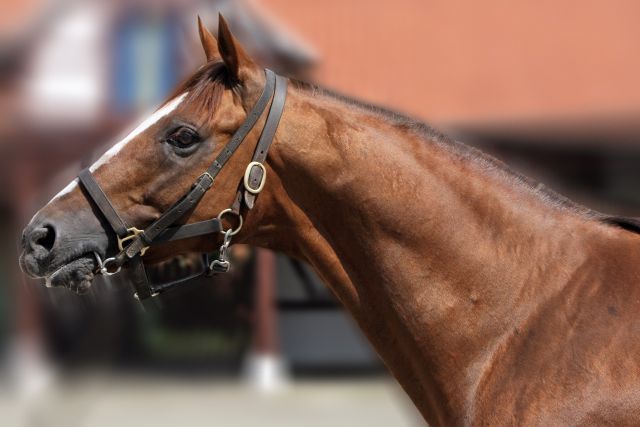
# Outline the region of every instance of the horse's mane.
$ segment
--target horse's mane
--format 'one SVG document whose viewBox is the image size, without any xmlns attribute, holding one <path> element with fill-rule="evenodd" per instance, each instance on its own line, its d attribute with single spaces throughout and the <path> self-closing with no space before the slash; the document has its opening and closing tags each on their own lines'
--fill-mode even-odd
<svg viewBox="0 0 640 427">
<path fill-rule="evenodd" d="M 478 164 L 485 170 L 498 174 L 514 184 L 537 196 L 551 206 L 608 224 L 617 226 L 640 234 L 640 219 L 614 216 L 598 212 L 573 201 L 551 189 L 545 185 L 516 171 L 502 161 L 475 148 L 453 139 L 424 122 L 390 109 L 356 99 L 318 85 L 294 79 L 290 79 L 293 86 L 309 93 L 313 96 L 320 95 L 332 98 L 352 106 L 380 116 L 396 126 L 420 136 L 427 142 L 440 145 L 461 158 Z M 186 102 L 195 101 L 204 112 L 212 113 L 217 109 L 224 89 L 237 87 L 226 72 L 226 68 L 222 62 L 212 62 L 203 66 L 178 88 L 173 96 L 188 91 Z"/>
<path fill-rule="evenodd" d="M 440 145 L 462 158 L 479 164 L 483 169 L 492 171 L 501 175 L 514 184 L 536 195 L 546 203 L 555 207 L 572 212 L 590 219 L 594 219 L 603 223 L 616 226 L 633 232 L 640 233 L 640 219 L 608 215 L 594 210 L 575 202 L 551 189 L 539 181 L 530 178 L 515 170 L 505 163 L 485 153 L 474 147 L 467 145 L 448 136 L 424 122 L 390 109 L 356 99 L 318 85 L 291 79 L 294 86 L 313 95 L 320 95 L 329 97 L 380 116 L 397 126 L 423 137 L 426 141 Z"/>
</svg>

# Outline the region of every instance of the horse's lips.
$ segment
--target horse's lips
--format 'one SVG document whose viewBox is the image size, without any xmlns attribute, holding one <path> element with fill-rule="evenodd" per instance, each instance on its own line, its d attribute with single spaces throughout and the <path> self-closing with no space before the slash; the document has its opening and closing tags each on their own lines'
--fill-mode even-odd
<svg viewBox="0 0 640 427">
<path fill-rule="evenodd" d="M 97 265 L 94 257 L 90 255 L 86 254 L 67 263 L 61 266 L 56 270 L 45 278 L 45 285 L 48 287 L 57 287 L 64 286 L 78 293 L 83 293 L 87 291 L 91 285 Z"/>
</svg>

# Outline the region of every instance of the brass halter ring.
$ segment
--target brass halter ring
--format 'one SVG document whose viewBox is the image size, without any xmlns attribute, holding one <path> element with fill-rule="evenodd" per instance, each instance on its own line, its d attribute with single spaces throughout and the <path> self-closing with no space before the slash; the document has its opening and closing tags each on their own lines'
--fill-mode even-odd
<svg viewBox="0 0 640 427">
<path fill-rule="evenodd" d="M 131 227 L 126 230 L 130 233 L 129 235 L 122 238 L 121 239 L 118 235 L 117 241 L 118 239 L 118 246 L 120 251 L 124 251 L 124 244 L 128 241 L 133 239 L 140 234 L 143 233 L 143 230 L 138 229 L 135 227 Z M 140 251 L 140 255 L 143 256 L 149 247 L 147 246 L 143 247 Z"/>
<path fill-rule="evenodd" d="M 218 214 L 217 218 L 220 222 L 222 224 L 222 219 L 226 214 L 230 214 L 234 215 L 238 218 L 239 222 L 238 226 L 234 229 L 231 229 L 227 230 L 221 229 L 220 232 L 221 234 L 225 234 L 228 232 L 226 231 L 231 231 L 230 236 L 236 235 L 241 229 L 243 225 L 243 218 L 241 214 L 234 212 L 231 208 L 227 208 L 222 211 Z M 221 226 L 222 229 L 222 225 Z"/>
</svg>

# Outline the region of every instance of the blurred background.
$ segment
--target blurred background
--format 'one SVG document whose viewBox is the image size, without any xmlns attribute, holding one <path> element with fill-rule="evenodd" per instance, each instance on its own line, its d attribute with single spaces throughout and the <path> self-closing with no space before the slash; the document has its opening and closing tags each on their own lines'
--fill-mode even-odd
<svg viewBox="0 0 640 427">
<path fill-rule="evenodd" d="M 254 57 L 268 67 L 426 120 L 439 129 L 492 154 L 577 201 L 604 212 L 640 216 L 640 57 L 637 53 L 639 3 L 634 1 L 542 2 L 411 0 L 326 0 L 322 2 L 276 0 L 4 0 L 0 6 L 0 185 L 0 413 L 5 426 L 190 425 L 268 426 L 329 425 L 422 426 L 420 417 L 346 314 L 307 266 L 266 251 L 240 247 L 234 250 L 238 268 L 232 275 L 196 283 L 163 297 L 161 310 L 142 312 L 122 278 L 107 282 L 97 278 L 90 294 L 80 297 L 61 289 L 46 289 L 18 272 L 17 237 L 33 213 L 108 146 L 128 132 L 204 61 L 197 35 L 196 17 L 199 13 L 215 35 L 218 11 L 225 15 L 232 30 Z M 189 273 L 193 267 L 189 258 L 178 258 L 155 268 L 154 277 L 162 281 Z"/>
</svg>

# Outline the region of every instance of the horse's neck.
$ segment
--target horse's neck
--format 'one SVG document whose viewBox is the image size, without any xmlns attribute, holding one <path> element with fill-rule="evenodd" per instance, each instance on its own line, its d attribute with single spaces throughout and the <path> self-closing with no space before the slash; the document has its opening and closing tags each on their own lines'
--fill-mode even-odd
<svg viewBox="0 0 640 427">
<path fill-rule="evenodd" d="M 308 260 L 356 318 L 385 361 L 420 408 L 433 421 L 447 421 L 473 409 L 469 400 L 505 336 L 511 333 L 543 299 L 564 285 L 576 266 L 582 264 L 579 233 L 591 230 L 587 220 L 548 205 L 534 194 L 483 168 L 481 163 L 464 158 L 447 148 L 373 113 L 324 96 L 315 97 L 294 89 L 289 97 L 277 141 L 268 160 L 277 177 L 272 202 L 279 207 L 273 223 L 265 226 L 258 242 Z"/>
</svg>

